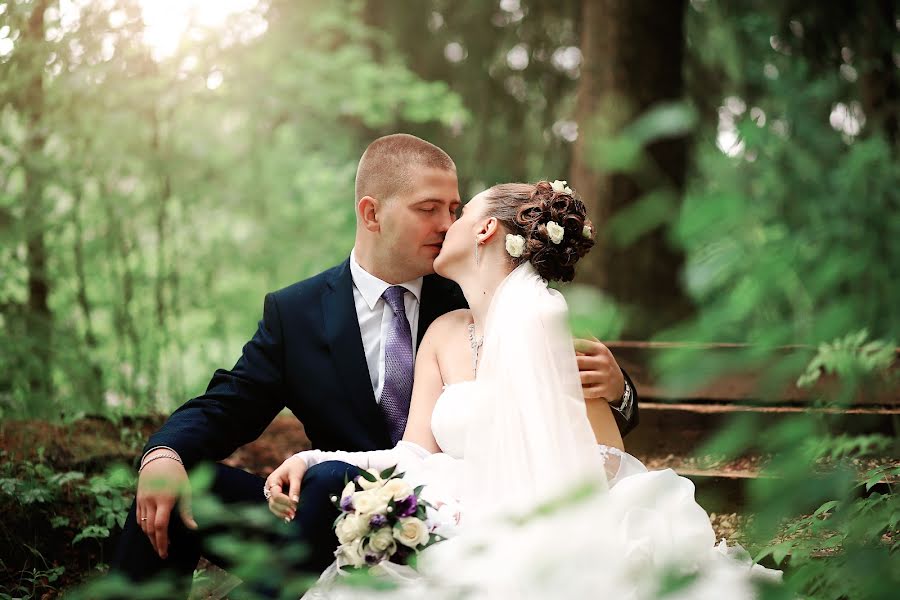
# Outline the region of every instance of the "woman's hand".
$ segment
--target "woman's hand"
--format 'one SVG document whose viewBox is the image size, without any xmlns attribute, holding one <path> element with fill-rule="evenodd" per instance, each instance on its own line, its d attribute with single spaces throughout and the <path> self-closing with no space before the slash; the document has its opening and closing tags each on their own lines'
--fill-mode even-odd
<svg viewBox="0 0 900 600">
<path fill-rule="evenodd" d="M 266 481 L 265 485 L 270 494 L 268 498 L 269 509 L 274 514 L 287 522 L 291 521 L 295 517 L 302 479 L 307 469 L 306 460 L 296 455 L 289 458 L 270 474 Z M 286 495 L 283 490 L 286 485 L 289 490 Z"/>
</svg>

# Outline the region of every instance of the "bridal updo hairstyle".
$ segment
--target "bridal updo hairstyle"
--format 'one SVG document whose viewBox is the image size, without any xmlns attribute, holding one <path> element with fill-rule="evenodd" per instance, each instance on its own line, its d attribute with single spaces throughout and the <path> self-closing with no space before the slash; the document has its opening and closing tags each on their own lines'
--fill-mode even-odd
<svg viewBox="0 0 900 600">
<path fill-rule="evenodd" d="M 520 235 L 526 240 L 521 257 L 510 257 L 517 266 L 529 260 L 540 276 L 549 281 L 571 281 L 574 277 L 576 263 L 594 246 L 592 222 L 587 218 L 585 204 L 571 193 L 555 191 L 549 181 L 541 181 L 535 184 L 515 183 L 499 184 L 489 189 L 486 195 L 486 205 L 485 216 L 496 218 L 509 233 Z M 552 243 L 546 225 L 552 221 L 564 228 L 564 237 L 559 244 Z M 585 226 L 591 227 L 592 237 L 585 237 L 582 232 Z"/>
</svg>

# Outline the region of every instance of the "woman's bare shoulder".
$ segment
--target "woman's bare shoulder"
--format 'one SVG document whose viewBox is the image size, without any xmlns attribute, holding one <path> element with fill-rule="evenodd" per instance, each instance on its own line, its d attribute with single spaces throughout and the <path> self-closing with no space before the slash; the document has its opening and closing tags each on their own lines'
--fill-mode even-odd
<svg viewBox="0 0 900 600">
<path fill-rule="evenodd" d="M 465 329 L 472 320 L 471 311 L 468 309 L 457 309 L 444 314 L 434 320 L 429 327 L 425 334 L 425 339 L 429 339 L 433 341 L 438 342 L 447 334 Z"/>
</svg>

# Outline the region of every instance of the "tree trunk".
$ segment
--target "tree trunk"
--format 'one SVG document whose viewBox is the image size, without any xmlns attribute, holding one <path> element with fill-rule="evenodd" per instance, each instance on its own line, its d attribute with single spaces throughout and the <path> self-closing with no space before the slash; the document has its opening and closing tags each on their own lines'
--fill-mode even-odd
<svg viewBox="0 0 900 600">
<path fill-rule="evenodd" d="M 862 40 L 861 59 L 860 94 L 864 114 L 871 123 L 869 129 L 883 131 L 893 151 L 897 152 L 898 132 L 898 112 L 900 112 L 900 86 L 891 48 L 892 36 L 896 36 L 894 3 L 889 0 L 866 3 L 863 18 L 866 34 Z"/>
<path fill-rule="evenodd" d="M 576 101 L 576 118 L 580 128 L 573 158 L 572 185 L 586 202 L 590 216 L 596 226 L 596 246 L 580 266 L 579 281 L 599 286 L 625 307 L 629 318 L 625 328 L 625 336 L 645 338 L 691 314 L 691 306 L 679 283 L 683 254 L 666 242 L 664 227 L 659 227 L 644 235 L 626 249 L 612 244 L 607 224 L 612 217 L 660 182 L 639 181 L 635 176 L 599 172 L 590 146 L 597 134 L 615 134 L 636 117 L 657 103 L 683 99 L 682 59 L 684 51 L 684 24 L 685 0 L 669 0 L 665 2 L 636 2 L 629 0 L 583 0 L 581 46 L 583 60 Z M 687 143 L 685 139 L 657 141 L 645 150 L 677 198 L 681 195 L 685 180 Z"/>
<path fill-rule="evenodd" d="M 84 339 L 86 352 L 83 358 L 87 364 L 88 372 L 88 379 L 83 387 L 88 406 L 93 410 L 101 414 L 105 411 L 104 384 L 103 370 L 97 360 L 99 346 L 93 325 L 93 313 L 87 291 L 87 274 L 85 266 L 84 237 L 84 230 L 81 213 L 83 196 L 81 187 L 77 182 L 73 182 L 74 202 L 72 209 L 74 233 L 73 252 L 74 267 L 76 279 L 76 301 L 82 312 L 85 323 Z"/>
<path fill-rule="evenodd" d="M 24 210 L 23 216 L 26 227 L 27 271 L 26 338 L 29 342 L 28 379 L 29 397 L 32 407 L 49 409 L 52 402 L 51 352 L 52 316 L 49 306 L 49 284 L 47 261 L 45 210 L 43 203 L 46 168 L 43 164 L 42 155 L 46 138 L 42 122 L 44 106 L 43 76 L 46 53 L 44 38 L 44 13 L 49 1 L 41 0 L 34 5 L 16 51 L 21 53 L 23 67 L 31 73 L 20 98 L 21 104 L 17 107 L 25 117 L 26 135 L 23 151 L 24 188 L 23 193 Z"/>
</svg>

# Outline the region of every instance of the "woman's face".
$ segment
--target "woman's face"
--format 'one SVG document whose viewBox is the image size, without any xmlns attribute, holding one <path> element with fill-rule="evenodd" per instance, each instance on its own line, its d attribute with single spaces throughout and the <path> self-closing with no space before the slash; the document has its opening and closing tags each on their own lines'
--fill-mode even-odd
<svg viewBox="0 0 900 600">
<path fill-rule="evenodd" d="M 474 268 L 475 264 L 474 259 L 476 235 L 485 220 L 483 216 L 486 203 L 486 190 L 475 196 L 465 205 L 459 218 L 451 225 L 446 234 L 440 253 L 434 261 L 434 269 L 437 274 L 450 279 L 455 279 L 460 273 Z"/>
</svg>

